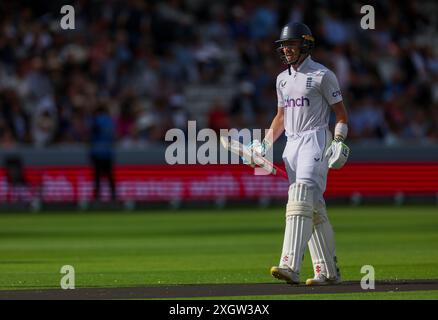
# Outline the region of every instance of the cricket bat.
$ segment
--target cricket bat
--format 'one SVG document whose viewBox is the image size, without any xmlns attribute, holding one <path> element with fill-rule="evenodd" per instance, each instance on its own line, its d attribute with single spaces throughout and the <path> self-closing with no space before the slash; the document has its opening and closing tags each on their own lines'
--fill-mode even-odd
<svg viewBox="0 0 438 320">
<path fill-rule="evenodd" d="M 278 167 L 270 161 L 256 152 L 252 153 L 249 148 L 238 141 L 233 139 L 229 139 L 229 137 L 221 136 L 220 141 L 223 147 L 233 153 L 237 154 L 249 162 L 249 165 L 253 168 L 257 166 L 263 169 L 269 173 L 273 175 L 282 177 L 288 179 L 287 173 L 282 169 Z"/>
</svg>

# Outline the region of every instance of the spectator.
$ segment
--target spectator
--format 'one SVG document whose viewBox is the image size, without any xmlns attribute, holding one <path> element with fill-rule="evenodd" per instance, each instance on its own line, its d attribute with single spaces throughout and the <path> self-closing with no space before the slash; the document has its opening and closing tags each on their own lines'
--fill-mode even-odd
<svg viewBox="0 0 438 320">
<path fill-rule="evenodd" d="M 93 117 L 91 125 L 91 144 L 90 155 L 94 170 L 94 200 L 100 200 L 101 182 L 101 178 L 105 177 L 108 178 L 111 192 L 111 199 L 116 201 L 116 189 L 113 169 L 114 153 L 113 149 L 115 134 L 115 126 L 112 119 L 109 114 L 105 105 L 101 104 L 96 108 L 94 117 Z"/>
</svg>

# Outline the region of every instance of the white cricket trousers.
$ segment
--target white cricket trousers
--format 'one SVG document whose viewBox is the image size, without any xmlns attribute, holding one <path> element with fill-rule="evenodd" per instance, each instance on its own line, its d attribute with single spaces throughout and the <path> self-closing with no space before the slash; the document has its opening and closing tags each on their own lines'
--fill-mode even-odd
<svg viewBox="0 0 438 320">
<path fill-rule="evenodd" d="M 324 202 L 322 196 L 326 188 L 328 169 L 328 159 L 323 155 L 333 139 L 330 131 L 326 126 L 315 130 L 311 130 L 288 137 L 286 146 L 283 153 L 283 157 L 288 175 L 289 180 L 289 184 L 296 183 L 303 183 L 314 190 L 315 200 L 315 209 L 319 206 L 316 204 L 320 201 Z"/>
</svg>

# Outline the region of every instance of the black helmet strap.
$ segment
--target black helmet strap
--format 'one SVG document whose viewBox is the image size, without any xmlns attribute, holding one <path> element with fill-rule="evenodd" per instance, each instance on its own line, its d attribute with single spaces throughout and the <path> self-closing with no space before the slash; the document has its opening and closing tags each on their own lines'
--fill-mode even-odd
<svg viewBox="0 0 438 320">
<path fill-rule="evenodd" d="M 300 53 L 295 61 L 287 64 L 288 68 L 289 75 L 291 75 L 291 65 L 295 64 L 299 62 L 303 55 L 306 56 L 307 56 L 308 53 L 307 52 L 305 53 L 301 52 L 301 51 L 300 49 Z"/>
</svg>

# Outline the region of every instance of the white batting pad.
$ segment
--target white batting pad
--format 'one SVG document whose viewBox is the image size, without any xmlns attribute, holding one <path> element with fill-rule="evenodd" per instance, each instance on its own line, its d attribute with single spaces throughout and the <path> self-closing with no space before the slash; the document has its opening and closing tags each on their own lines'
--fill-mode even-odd
<svg viewBox="0 0 438 320">
<path fill-rule="evenodd" d="M 310 254 L 312 259 L 313 267 L 315 275 L 321 274 L 330 279 L 334 279 L 338 276 L 338 272 L 336 262 L 336 258 L 334 234 L 331 224 L 327 219 L 323 219 L 321 223 L 314 225 L 313 232 L 309 242 L 308 242 Z"/>
<path fill-rule="evenodd" d="M 289 189 L 289 198 L 286 213 L 286 223 L 282 254 L 280 261 L 280 266 L 291 268 L 294 272 L 299 273 L 305 248 L 312 234 L 312 230 L 313 222 L 312 218 L 313 214 L 313 191 L 304 184 L 299 184 L 293 183 Z"/>
</svg>

